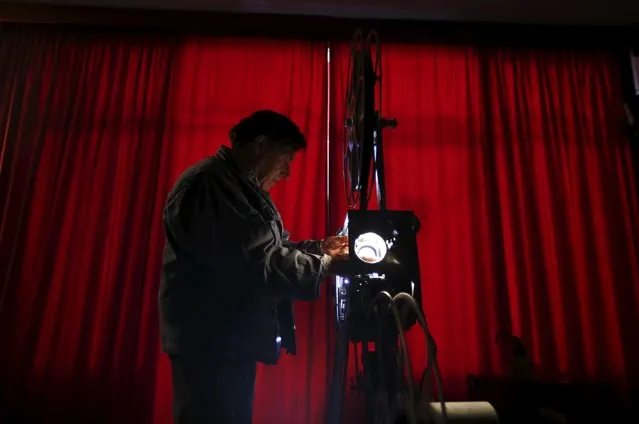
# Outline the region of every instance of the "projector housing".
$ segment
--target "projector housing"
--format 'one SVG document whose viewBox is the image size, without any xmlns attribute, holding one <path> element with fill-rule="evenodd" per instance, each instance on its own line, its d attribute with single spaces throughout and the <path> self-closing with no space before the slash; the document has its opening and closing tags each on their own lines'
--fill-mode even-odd
<svg viewBox="0 0 639 424">
<path fill-rule="evenodd" d="M 419 222 L 413 211 L 367 210 L 350 210 L 348 214 L 346 227 L 343 232 L 349 235 L 349 267 L 351 275 L 336 278 L 336 299 L 337 319 L 339 324 L 346 323 L 348 318 L 350 339 L 355 342 L 373 341 L 376 337 L 375 330 L 379 324 L 372 321 L 376 315 L 372 313 L 374 299 L 380 292 L 386 291 L 392 295 L 402 292 L 412 295 L 421 307 L 421 285 L 416 235 L 419 230 Z M 383 318 L 382 325 L 390 330 L 396 326 L 390 315 Z M 376 238 L 369 233 L 377 234 L 385 243 L 385 248 L 374 245 Z M 415 323 L 415 318 L 412 314 L 407 314 L 406 329 Z M 378 256 L 369 260 L 362 260 L 357 253 L 368 252 L 368 256 Z M 370 242 L 371 246 L 367 246 L 365 242 Z M 362 234 L 365 239 L 362 243 Z"/>
</svg>

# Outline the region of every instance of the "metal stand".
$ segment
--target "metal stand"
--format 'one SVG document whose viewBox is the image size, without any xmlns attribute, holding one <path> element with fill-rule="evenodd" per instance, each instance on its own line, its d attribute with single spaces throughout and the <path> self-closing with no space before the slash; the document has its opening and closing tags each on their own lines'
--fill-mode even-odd
<svg viewBox="0 0 639 424">
<path fill-rule="evenodd" d="M 386 193 L 383 154 L 383 143 L 382 130 L 386 127 L 397 127 L 397 119 L 386 119 L 381 116 L 381 52 L 377 35 L 373 32 L 364 40 L 359 30 L 352 44 L 350 87 L 347 96 L 347 112 L 350 116 L 346 119 L 347 139 L 353 137 L 356 151 L 359 159 L 358 175 L 350 175 L 352 189 L 359 194 L 358 208 L 365 211 L 368 207 L 369 177 L 372 173 L 376 190 L 378 208 L 386 211 Z M 361 352 L 362 370 L 358 371 L 351 388 L 365 395 L 367 423 L 385 424 L 389 421 L 380 417 L 389 417 L 391 406 L 395 403 L 400 375 L 397 365 L 397 333 L 389 317 L 382 316 L 370 325 L 377 330 L 373 340 L 374 350 L 369 351 L 369 340 L 361 341 L 355 345 L 356 351 L 358 346 Z M 345 305 L 337 305 L 346 309 L 346 318 L 338 327 L 337 342 L 335 350 L 333 376 L 329 397 L 327 423 L 332 424 L 339 424 L 341 420 L 344 392 L 347 382 L 347 373 L 353 323 L 348 313 L 348 302 L 352 297 L 352 293 L 343 293 Z M 375 62 L 371 51 L 372 43 L 376 49 Z M 359 358 L 355 357 L 356 365 Z M 380 102 L 377 106 L 376 99 Z"/>
<path fill-rule="evenodd" d="M 399 406 L 395 405 L 401 377 L 396 361 L 397 355 L 397 334 L 391 331 L 383 331 L 384 326 L 379 326 L 378 334 L 374 342 L 375 350 L 369 350 L 369 342 L 360 342 L 352 344 L 355 349 L 356 375 L 349 385 L 347 374 L 349 358 L 349 346 L 351 346 L 348 328 L 348 324 L 344 323 L 338 330 L 334 360 L 333 377 L 329 397 L 327 423 L 332 424 L 341 424 L 343 401 L 346 387 L 364 395 L 366 408 L 366 422 L 373 424 L 388 424 L 393 410 L 397 410 Z M 361 352 L 361 364 L 357 355 L 357 351 Z"/>
</svg>

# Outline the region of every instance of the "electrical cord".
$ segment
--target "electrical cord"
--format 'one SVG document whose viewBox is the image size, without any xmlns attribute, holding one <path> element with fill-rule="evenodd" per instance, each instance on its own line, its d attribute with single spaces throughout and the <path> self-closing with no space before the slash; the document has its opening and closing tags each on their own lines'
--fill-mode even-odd
<svg viewBox="0 0 639 424">
<path fill-rule="evenodd" d="M 391 308 L 397 327 L 399 335 L 402 353 L 403 364 L 407 375 L 407 384 L 408 398 L 407 417 L 410 423 L 417 424 L 417 413 L 415 405 L 415 389 L 412 374 L 413 376 L 412 367 L 409 355 L 401 318 L 399 311 L 395 303 L 395 298 L 391 298 Z M 389 296 L 391 295 L 386 292 Z"/>
<path fill-rule="evenodd" d="M 424 400 L 427 405 L 431 403 L 430 392 L 430 387 L 432 386 L 431 377 L 434 373 L 437 388 L 438 396 L 442 411 L 443 423 L 447 423 L 447 413 L 443 391 L 443 386 L 438 363 L 436 357 L 437 351 L 435 342 L 429 330 L 425 316 L 417 304 L 414 298 L 407 293 L 402 292 L 392 297 L 388 291 L 381 291 L 373 300 L 373 309 L 377 312 L 376 304 L 381 300 L 388 300 L 387 307 L 391 309 L 397 327 L 401 348 L 401 355 L 400 359 L 404 366 L 404 370 L 408 375 L 406 385 L 410 402 L 407 405 L 407 418 L 410 424 L 417 424 L 417 412 L 415 404 L 415 389 L 412 377 L 412 369 L 400 313 L 397 304 L 402 301 L 407 302 L 416 314 L 418 322 L 425 334 L 428 357 L 427 365 L 423 375 L 420 385 L 426 380 L 426 384 Z"/>
<path fill-rule="evenodd" d="M 401 317 L 393 299 L 389 292 L 383 291 L 377 294 L 373 300 L 373 305 L 383 299 L 388 301 L 388 306 L 391 310 L 398 330 L 401 348 L 401 362 L 403 365 L 407 374 L 406 381 L 406 389 L 407 387 L 409 401 L 406 406 L 407 412 L 407 417 L 410 424 L 417 424 L 417 413 L 414 402 L 415 396 L 415 389 L 412 377 L 412 367 L 410 363 L 405 335 L 401 321 Z"/>
<path fill-rule="evenodd" d="M 402 300 L 408 302 L 416 314 L 419 323 L 425 334 L 428 354 L 428 361 L 426 371 L 426 392 L 425 400 L 426 404 L 430 404 L 430 389 L 431 385 L 430 376 L 434 372 L 439 400 L 441 406 L 444 423 L 447 423 L 448 419 L 443 391 L 443 387 L 440 370 L 436 356 L 437 354 L 436 344 L 432 335 L 429 331 L 425 315 L 419 307 L 414 298 L 407 293 L 403 292 L 393 297 L 393 303 Z"/>
</svg>

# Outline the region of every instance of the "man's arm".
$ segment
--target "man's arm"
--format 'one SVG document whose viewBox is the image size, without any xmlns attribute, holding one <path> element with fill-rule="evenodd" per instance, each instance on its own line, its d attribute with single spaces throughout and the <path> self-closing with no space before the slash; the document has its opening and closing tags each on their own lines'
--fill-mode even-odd
<svg viewBox="0 0 639 424">
<path fill-rule="evenodd" d="M 256 210 L 251 207 L 242 193 L 226 181 L 219 181 L 212 176 L 198 175 L 181 194 L 166 206 L 165 221 L 174 234 L 179 234 L 185 253 L 193 258 L 195 264 L 210 276 L 211 281 L 227 281 L 237 285 L 229 289 L 256 291 L 281 298 L 306 300 L 318 297 L 320 284 L 325 277 L 331 261 L 329 256 L 305 252 L 292 246 L 276 246 L 272 223 L 264 220 Z"/>
<path fill-rule="evenodd" d="M 321 246 L 321 240 L 309 240 L 298 242 L 294 242 L 289 239 L 290 235 L 285 229 L 283 233 L 284 246 L 287 247 L 297 249 L 307 253 L 315 254 L 319 255 L 323 254 Z"/>
</svg>

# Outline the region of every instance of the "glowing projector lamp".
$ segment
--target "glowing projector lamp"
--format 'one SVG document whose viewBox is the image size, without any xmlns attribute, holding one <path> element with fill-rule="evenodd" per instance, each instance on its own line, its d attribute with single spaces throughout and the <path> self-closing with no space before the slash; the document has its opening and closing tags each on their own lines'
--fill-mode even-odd
<svg viewBox="0 0 639 424">
<path fill-rule="evenodd" d="M 354 252 L 358 259 L 369 264 L 375 264 L 381 262 L 385 257 L 387 253 L 387 248 L 386 241 L 379 235 L 373 232 L 368 232 L 357 236 L 354 242 Z"/>
<path fill-rule="evenodd" d="M 413 280 L 418 279 L 419 267 L 417 260 L 417 250 L 416 235 L 419 229 L 419 222 L 412 211 L 368 210 L 350 210 L 345 221 L 345 231 L 349 236 L 350 261 L 355 275 L 367 275 L 375 273 L 396 279 L 403 279 Z"/>
<path fill-rule="evenodd" d="M 349 273 L 335 278 L 335 294 L 337 318 L 338 323 L 344 323 L 348 315 L 350 324 L 350 338 L 354 341 L 371 341 L 375 335 L 371 332 L 377 327 L 370 322 L 370 311 L 374 300 L 381 291 L 394 295 L 403 291 L 414 297 L 418 304 L 421 304 L 421 285 L 416 236 L 419 229 L 419 221 L 412 211 L 349 210 L 342 233 L 349 236 Z"/>
</svg>

